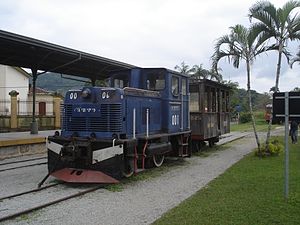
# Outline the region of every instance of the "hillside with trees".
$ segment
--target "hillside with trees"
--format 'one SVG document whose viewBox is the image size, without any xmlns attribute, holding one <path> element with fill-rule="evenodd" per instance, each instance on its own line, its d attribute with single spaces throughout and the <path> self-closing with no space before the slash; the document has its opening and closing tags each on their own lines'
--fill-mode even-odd
<svg viewBox="0 0 300 225">
<path fill-rule="evenodd" d="M 64 96 L 64 95 L 68 90 L 73 89 L 78 89 L 82 87 L 83 86 L 87 85 L 88 80 L 84 78 L 80 78 L 72 76 L 67 75 L 63 75 L 55 73 L 48 72 L 39 76 L 38 75 L 37 83 L 37 87 L 39 87 L 49 91 L 58 93 Z"/>
</svg>

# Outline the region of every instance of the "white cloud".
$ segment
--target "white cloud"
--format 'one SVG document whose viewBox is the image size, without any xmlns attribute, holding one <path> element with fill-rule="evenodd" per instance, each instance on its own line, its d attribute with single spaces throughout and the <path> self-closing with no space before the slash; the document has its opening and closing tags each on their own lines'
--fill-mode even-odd
<svg viewBox="0 0 300 225">
<path fill-rule="evenodd" d="M 225 1 L 221 0 L 210 1 L 198 0 L 130 0 L 126 1 L 118 0 L 66 0 L 62 1 L 54 0 L 37 1 L 33 0 L 5 0 L 0 2 L 1 13 L 0 18 L 0 28 L 9 31 L 58 44 L 143 67 L 166 67 L 172 69 L 183 60 L 190 65 L 203 64 L 205 68 L 210 68 L 210 58 L 213 52 L 213 46 L 217 38 L 229 32 L 228 27 L 240 23 L 246 25 L 250 24 L 247 17 L 249 7 L 258 1 L 254 0 L 246 0 L 242 1 L 234 0 Z M 253 69 L 253 78 L 260 80 L 259 85 L 255 79 L 252 86 L 260 92 L 267 91 L 274 85 L 272 79 L 275 74 L 276 56 L 261 56 L 255 63 Z M 237 70 L 223 61 L 222 63 L 224 78 L 238 81 L 241 87 L 246 87 L 246 78 L 244 66 Z M 271 1 L 277 6 L 281 6 L 286 2 L 283 0 Z M 261 76 L 271 77 L 262 80 Z M 283 66 L 283 74 L 287 68 Z"/>
</svg>

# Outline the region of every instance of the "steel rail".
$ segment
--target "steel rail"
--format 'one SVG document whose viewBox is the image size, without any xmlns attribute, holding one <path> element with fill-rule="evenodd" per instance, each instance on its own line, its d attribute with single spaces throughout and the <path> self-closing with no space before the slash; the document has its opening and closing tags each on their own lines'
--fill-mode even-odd
<svg viewBox="0 0 300 225">
<path fill-rule="evenodd" d="M 17 163 L 27 162 L 32 161 L 43 159 L 47 159 L 47 157 L 37 157 L 39 158 L 35 158 L 23 160 L 15 161 L 3 163 L 0 163 L 0 166 L 12 164 Z"/>
<path fill-rule="evenodd" d="M 56 183 L 54 184 L 48 185 L 43 187 L 30 190 L 27 191 L 14 194 L 3 197 L 0 198 L 0 202 L 4 200 L 20 196 L 31 193 L 38 192 L 38 191 L 46 189 L 52 187 L 56 186 L 62 183 Z"/>
<path fill-rule="evenodd" d="M 43 163 L 38 163 L 34 164 L 26 165 L 15 167 L 8 168 L 4 169 L 1 169 L 0 172 L 2 172 L 16 169 L 29 167 L 34 166 L 47 164 L 47 162 L 41 162 Z"/>
<path fill-rule="evenodd" d="M 53 201 L 47 203 L 34 207 L 28 209 L 12 214 L 5 216 L 0 218 L 0 222 L 6 221 L 17 217 L 22 215 L 27 214 L 40 209 L 56 204 L 70 199 L 75 198 L 80 196 L 97 190 L 103 187 L 103 185 L 101 185 L 87 190 L 70 195 Z"/>
</svg>

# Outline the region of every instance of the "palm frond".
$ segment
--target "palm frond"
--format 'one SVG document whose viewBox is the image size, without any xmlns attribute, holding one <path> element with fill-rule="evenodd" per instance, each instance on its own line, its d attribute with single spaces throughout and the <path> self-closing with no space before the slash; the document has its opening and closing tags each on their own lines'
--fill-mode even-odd
<svg viewBox="0 0 300 225">
<path fill-rule="evenodd" d="M 278 10 L 281 10 L 277 12 L 279 12 L 278 14 L 278 18 L 279 16 L 282 25 L 286 23 L 286 22 L 290 16 L 290 14 L 295 8 L 300 7 L 300 2 L 298 1 L 291 0 L 287 2 L 286 2 L 281 9 Z"/>
<path fill-rule="evenodd" d="M 290 23 L 288 23 L 287 31 L 288 33 L 288 38 L 290 38 L 292 40 L 300 40 L 299 38 L 300 28 L 300 15 L 299 17 L 298 15 L 294 17 Z"/>
<path fill-rule="evenodd" d="M 175 66 L 174 69 L 179 72 L 183 74 L 190 75 L 192 72 L 193 74 L 193 68 L 190 68 L 189 64 L 188 66 L 184 61 L 182 62 L 181 62 L 180 66 L 178 65 Z"/>
<path fill-rule="evenodd" d="M 272 28 L 272 29 L 276 27 L 277 29 L 279 26 L 279 22 L 277 17 L 277 13 L 276 9 L 274 5 L 268 1 L 260 1 L 249 8 L 249 18 L 254 18 L 256 19 L 267 26 L 267 27 Z"/>
<path fill-rule="evenodd" d="M 299 46 L 299 50 L 297 54 L 296 53 L 296 57 L 293 58 L 290 63 L 290 67 L 292 68 L 292 67 L 295 62 L 299 62 L 300 64 L 300 48 Z"/>
</svg>

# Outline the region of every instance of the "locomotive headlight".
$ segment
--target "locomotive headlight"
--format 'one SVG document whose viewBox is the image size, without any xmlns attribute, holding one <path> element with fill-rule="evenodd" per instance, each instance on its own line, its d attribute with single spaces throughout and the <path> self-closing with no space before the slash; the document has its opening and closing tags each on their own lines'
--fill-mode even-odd
<svg viewBox="0 0 300 225">
<path fill-rule="evenodd" d="M 81 96 L 84 98 L 88 98 L 91 94 L 91 90 L 88 88 L 86 88 L 86 89 L 82 91 Z"/>
<path fill-rule="evenodd" d="M 107 91 L 103 91 L 101 97 L 102 95 L 102 99 L 106 99 L 110 98 L 110 93 Z"/>
</svg>

